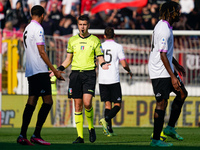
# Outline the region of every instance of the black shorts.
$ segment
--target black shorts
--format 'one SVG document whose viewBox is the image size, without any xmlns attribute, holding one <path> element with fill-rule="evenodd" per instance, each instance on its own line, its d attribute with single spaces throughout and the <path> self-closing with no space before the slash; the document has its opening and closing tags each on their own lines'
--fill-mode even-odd
<svg viewBox="0 0 200 150">
<path fill-rule="evenodd" d="M 118 82 L 119 83 L 111 84 L 99 84 L 100 93 L 101 101 L 104 102 L 108 101 L 116 103 L 121 103 L 122 101 L 122 95 L 120 83 Z"/>
<path fill-rule="evenodd" d="M 95 70 L 85 71 L 75 71 L 73 69 L 69 77 L 70 81 L 69 81 L 68 98 L 81 98 L 84 96 L 82 95 L 87 93 L 93 95 L 91 96 L 95 96 L 95 92 L 96 78 L 96 74 Z"/>
<path fill-rule="evenodd" d="M 177 92 L 174 88 L 171 81 L 171 80 L 170 76 L 169 78 L 162 78 L 152 79 L 153 90 L 155 95 L 155 97 L 158 102 L 162 100 L 163 99 L 167 99 L 165 100 L 169 99 L 169 95 L 171 92 L 175 92 L 173 93 L 177 94 Z M 179 76 L 175 71 L 174 74 L 176 76 L 180 83 L 181 84 L 181 88 L 185 86 L 184 85 Z"/>
<path fill-rule="evenodd" d="M 28 77 L 29 91 L 29 96 L 39 96 L 52 95 L 51 90 L 51 84 L 50 80 L 49 73 L 38 73 L 40 74 L 36 74 L 32 76 Z"/>
</svg>

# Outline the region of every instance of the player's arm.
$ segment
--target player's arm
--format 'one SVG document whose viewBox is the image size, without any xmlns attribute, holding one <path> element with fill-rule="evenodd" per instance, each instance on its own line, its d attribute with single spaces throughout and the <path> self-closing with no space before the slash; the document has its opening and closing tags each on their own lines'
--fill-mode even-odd
<svg viewBox="0 0 200 150">
<path fill-rule="evenodd" d="M 170 65 L 170 64 L 167 57 L 165 52 L 160 52 L 160 56 L 163 63 L 171 78 L 172 84 L 175 90 L 179 91 L 180 89 L 181 84 L 180 83 L 179 81 L 174 74 L 174 73 L 171 68 Z"/>
<path fill-rule="evenodd" d="M 38 50 L 40 55 L 43 60 L 52 71 L 56 77 L 57 79 L 61 80 L 65 80 L 61 74 L 61 73 L 65 73 L 64 72 L 56 70 L 53 66 L 48 57 L 45 51 L 45 49 L 44 45 L 37 45 Z"/>
<path fill-rule="evenodd" d="M 185 76 L 186 74 L 184 67 L 180 65 L 174 57 L 173 58 L 172 63 L 173 63 L 176 69 L 181 75 Z"/>
<path fill-rule="evenodd" d="M 127 62 L 125 59 L 121 59 L 123 60 L 120 60 L 120 62 L 124 69 L 127 71 L 130 76 L 131 79 L 133 75 L 133 73 L 131 71 Z"/>
<path fill-rule="evenodd" d="M 67 53 L 67 56 L 63 63 L 60 65 L 63 66 L 65 68 L 66 68 L 71 64 L 73 56 L 73 53 Z"/>
<path fill-rule="evenodd" d="M 67 53 L 67 56 L 63 63 L 56 69 L 58 70 L 63 71 L 71 64 L 73 55 L 72 53 Z"/>
<path fill-rule="evenodd" d="M 106 63 L 103 56 L 97 56 L 98 60 L 99 63 L 102 68 L 102 69 L 106 70 L 109 69 L 109 65 L 111 64 Z"/>
</svg>

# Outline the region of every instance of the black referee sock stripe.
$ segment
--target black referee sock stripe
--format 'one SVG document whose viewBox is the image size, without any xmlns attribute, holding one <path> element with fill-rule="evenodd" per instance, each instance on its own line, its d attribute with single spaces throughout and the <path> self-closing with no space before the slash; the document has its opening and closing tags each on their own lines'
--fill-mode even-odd
<svg viewBox="0 0 200 150">
<path fill-rule="evenodd" d="M 93 110 L 93 107 L 92 107 L 88 110 L 89 109 L 84 109 L 88 112 L 89 112 Z"/>
<path fill-rule="evenodd" d="M 25 138 L 26 138 L 26 134 L 27 132 L 28 126 L 32 117 L 33 113 L 35 109 L 35 106 L 33 106 L 28 104 L 27 103 L 23 113 L 23 118 L 21 130 L 20 134 Z"/>
<path fill-rule="evenodd" d="M 76 112 L 73 114 L 78 115 L 82 115 L 82 112 L 78 112 L 77 114 Z"/>
<path fill-rule="evenodd" d="M 164 119 L 165 113 L 165 111 L 161 110 L 155 109 L 155 114 L 156 112 L 158 116 L 156 119 L 154 116 L 154 130 L 153 139 L 158 140 L 160 139 L 160 134 L 163 128 Z"/>
</svg>

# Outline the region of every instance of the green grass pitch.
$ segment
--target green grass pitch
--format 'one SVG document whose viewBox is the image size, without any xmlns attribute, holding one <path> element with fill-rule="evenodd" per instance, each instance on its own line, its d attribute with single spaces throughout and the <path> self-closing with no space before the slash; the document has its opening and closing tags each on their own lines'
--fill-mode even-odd
<svg viewBox="0 0 200 150">
<path fill-rule="evenodd" d="M 16 143 L 16 140 L 19 134 L 20 130 L 19 128 L 0 128 L 0 150 L 147 150 L 160 149 L 159 147 L 149 147 L 150 141 L 150 136 L 153 130 L 152 128 L 148 128 L 144 127 L 138 128 L 129 127 L 123 128 L 125 127 L 114 128 L 115 133 L 117 133 L 117 136 L 109 137 L 103 135 L 102 128 L 98 127 L 96 130 L 97 140 L 93 143 L 89 143 L 89 137 L 87 128 L 84 128 L 84 136 L 85 144 L 71 144 L 77 137 L 76 129 L 67 127 L 68 128 L 42 128 L 42 136 L 46 141 L 51 142 L 52 146 L 44 146 L 40 145 L 30 146 L 24 146 Z M 168 137 L 167 141 L 173 143 L 174 146 L 170 148 L 163 148 L 161 149 L 179 150 L 200 150 L 200 128 L 178 128 L 177 131 L 180 135 L 184 137 L 184 141 L 178 141 Z M 28 139 L 33 134 L 34 128 L 28 128 Z"/>
</svg>

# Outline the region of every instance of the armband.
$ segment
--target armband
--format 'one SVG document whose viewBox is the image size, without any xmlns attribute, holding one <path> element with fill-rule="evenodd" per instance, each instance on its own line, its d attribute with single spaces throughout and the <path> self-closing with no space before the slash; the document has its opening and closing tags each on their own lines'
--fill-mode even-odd
<svg viewBox="0 0 200 150">
<path fill-rule="evenodd" d="M 61 65 L 61 67 L 60 65 L 57 69 L 58 71 L 62 71 L 65 70 L 65 67 Z"/>
<path fill-rule="evenodd" d="M 107 63 L 105 62 L 104 62 L 100 64 L 101 67 Z"/>
</svg>

